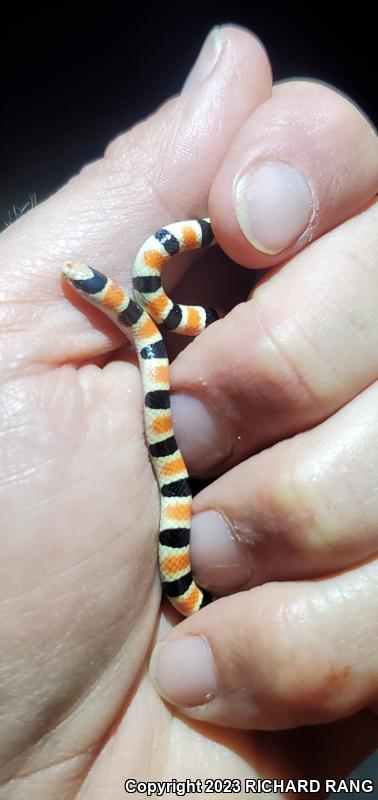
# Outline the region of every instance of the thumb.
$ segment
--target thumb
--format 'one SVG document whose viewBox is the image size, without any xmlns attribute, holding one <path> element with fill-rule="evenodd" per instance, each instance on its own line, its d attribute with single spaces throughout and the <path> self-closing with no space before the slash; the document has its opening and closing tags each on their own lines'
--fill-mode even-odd
<svg viewBox="0 0 378 800">
<path fill-rule="evenodd" d="M 113 142 L 107 149 L 103 158 L 89 165 L 54 196 L 13 224 L 0 238 L 0 262 L 5 265 L 0 274 L 0 291 L 8 304 L 3 309 L 7 325 L 14 330 L 9 339 L 7 364 L 28 362 L 59 363 L 68 358 L 84 359 L 107 351 L 123 342 L 123 336 L 101 321 L 102 333 L 90 326 L 88 321 L 63 299 L 58 266 L 66 259 L 92 264 L 127 286 L 131 286 L 131 269 L 136 250 L 147 236 L 164 223 L 177 219 L 205 214 L 209 188 L 230 143 L 239 127 L 255 108 L 271 94 L 271 79 L 269 63 L 261 44 L 249 33 L 238 28 L 227 26 L 211 31 L 181 95 L 169 101 L 153 115 Z M 20 318 L 19 303 L 26 300 L 34 309 Z M 22 344 L 27 336 L 28 348 Z"/>
</svg>

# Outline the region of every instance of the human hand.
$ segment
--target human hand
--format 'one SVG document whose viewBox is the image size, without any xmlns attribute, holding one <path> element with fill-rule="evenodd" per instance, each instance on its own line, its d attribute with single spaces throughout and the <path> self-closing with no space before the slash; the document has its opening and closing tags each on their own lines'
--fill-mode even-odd
<svg viewBox="0 0 378 800">
<path fill-rule="evenodd" d="M 206 214 L 208 191 L 233 139 L 244 122 L 270 94 L 270 74 L 265 55 L 254 39 L 244 32 L 226 28 L 221 56 L 210 77 L 161 109 L 158 114 L 112 144 L 105 159 L 89 166 L 56 196 L 20 220 L 2 236 L 3 354 L 2 358 L 4 543 L 1 586 L 3 612 L 1 620 L 3 686 L 7 689 L 3 703 L 3 791 L 16 797 L 26 789 L 29 797 L 74 796 L 82 784 L 80 797 L 103 797 L 104 780 L 113 796 L 129 774 L 145 777 L 178 775 L 248 775 L 264 740 L 264 765 L 275 760 L 273 741 L 231 732 L 224 738 L 200 725 L 188 726 L 159 701 L 145 676 L 145 663 L 154 636 L 160 595 L 155 556 L 159 498 L 146 453 L 140 414 L 141 398 L 139 375 L 118 331 L 83 304 L 74 309 L 63 295 L 58 276 L 60 263 L 68 257 L 88 261 L 130 287 L 132 260 L 138 245 L 152 230 L 173 219 Z M 193 749 L 191 766 L 181 757 Z M 227 97 L 233 100 L 233 116 L 228 113 Z"/>
<path fill-rule="evenodd" d="M 179 626 L 154 653 L 152 675 L 163 696 L 193 718 L 223 725 L 274 730 L 340 719 L 376 702 L 378 697 L 378 591 L 377 419 L 376 315 L 375 311 L 377 232 L 378 145 L 374 131 L 353 104 L 323 85 L 307 81 L 290 81 L 273 88 L 273 97 L 258 108 L 238 133 L 211 187 L 209 210 L 217 240 L 230 256 L 246 266 L 273 267 L 251 292 L 249 302 L 242 303 L 177 358 L 171 369 L 176 436 L 192 475 L 222 475 L 195 498 L 191 540 L 192 564 L 199 583 L 212 592 L 229 595 Z"/>
</svg>

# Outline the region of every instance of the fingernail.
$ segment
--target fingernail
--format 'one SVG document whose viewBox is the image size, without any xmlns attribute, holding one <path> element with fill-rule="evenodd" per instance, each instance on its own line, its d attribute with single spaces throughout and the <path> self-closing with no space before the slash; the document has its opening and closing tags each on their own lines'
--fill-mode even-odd
<svg viewBox="0 0 378 800">
<path fill-rule="evenodd" d="M 197 514 L 192 518 L 190 540 L 192 569 L 199 584 L 217 593 L 239 587 L 246 583 L 251 577 L 253 573 L 253 567 L 248 557 L 248 548 L 244 546 L 236 539 L 231 527 L 222 514 L 214 510 L 209 510 Z"/>
<path fill-rule="evenodd" d="M 182 91 L 184 92 L 192 89 L 200 84 L 210 73 L 219 59 L 223 46 L 223 35 L 220 26 L 215 26 L 209 33 L 193 66 L 184 84 Z"/>
<path fill-rule="evenodd" d="M 235 211 L 240 226 L 246 238 L 257 249 L 265 253 L 272 254 L 278 253 L 294 243 L 306 229 L 314 216 L 315 208 L 313 192 L 309 183 L 302 173 L 287 163 L 279 161 L 267 161 L 246 173 L 237 181 L 235 189 Z"/>
<path fill-rule="evenodd" d="M 217 692 L 217 679 L 211 651 L 207 641 L 201 636 L 184 636 L 182 638 L 162 643 L 157 646 L 153 652 L 150 664 L 150 672 L 151 678 L 157 690 L 168 702 L 181 707 L 191 707 L 205 704 L 214 698 Z"/>
<path fill-rule="evenodd" d="M 217 417 L 209 411 L 207 407 L 196 397 L 185 395 L 176 394 L 171 397 L 172 412 L 175 434 L 179 447 L 189 470 L 194 472 L 203 471 L 214 466 L 224 460 L 231 450 L 231 442 L 228 434 Z"/>
</svg>

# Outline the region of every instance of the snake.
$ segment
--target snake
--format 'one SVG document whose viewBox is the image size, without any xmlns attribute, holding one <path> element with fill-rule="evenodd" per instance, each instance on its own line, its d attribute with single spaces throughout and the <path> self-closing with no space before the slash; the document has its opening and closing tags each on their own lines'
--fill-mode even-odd
<svg viewBox="0 0 378 800">
<path fill-rule="evenodd" d="M 160 497 L 160 511 L 158 556 L 160 577 L 163 593 L 175 609 L 183 616 L 188 617 L 213 601 L 212 595 L 196 583 L 192 574 L 190 555 L 190 534 L 192 511 L 192 496 L 187 468 L 175 438 L 170 400 L 169 362 L 166 347 L 159 326 L 183 335 L 196 336 L 220 317 L 214 308 L 177 304 L 165 293 L 161 279 L 162 271 L 172 256 L 182 252 L 204 248 L 216 243 L 210 220 L 205 218 L 170 223 L 149 236 L 138 250 L 133 267 L 133 298 L 109 277 L 87 265 L 66 261 L 62 267 L 63 277 L 76 292 L 91 304 L 101 309 L 125 334 L 137 353 L 144 394 L 144 433 L 149 455 L 158 485 Z"/>
</svg>

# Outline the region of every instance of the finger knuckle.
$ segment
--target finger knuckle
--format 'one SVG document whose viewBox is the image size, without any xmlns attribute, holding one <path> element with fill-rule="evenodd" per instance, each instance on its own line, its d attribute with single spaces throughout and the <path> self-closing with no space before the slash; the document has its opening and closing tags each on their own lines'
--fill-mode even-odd
<svg viewBox="0 0 378 800">
<path fill-rule="evenodd" d="M 339 659 L 335 651 L 333 658 L 329 647 L 319 648 L 318 637 L 313 635 L 316 624 L 316 612 L 311 594 L 305 595 L 294 588 L 283 600 L 279 584 L 261 587 L 256 610 L 250 623 L 250 633 L 255 655 L 253 664 L 254 682 L 259 698 L 260 709 L 266 703 L 267 710 L 271 708 L 273 698 L 277 715 L 291 725 L 306 722 L 317 722 L 333 718 L 344 704 L 355 679 L 353 665 Z"/>
<path fill-rule="evenodd" d="M 318 552 L 324 557 L 325 550 L 330 554 L 342 537 L 344 528 L 342 517 L 327 487 L 327 481 L 320 479 L 317 470 L 312 469 L 311 462 L 307 463 L 303 451 L 303 437 L 299 436 L 294 444 L 288 447 L 286 442 L 284 457 L 280 456 L 280 444 L 277 451 L 277 463 L 272 471 L 270 483 L 266 490 L 267 496 L 264 505 L 267 515 L 268 527 L 285 540 L 285 547 L 306 560 L 310 556 L 316 570 L 316 556 Z"/>
<path fill-rule="evenodd" d="M 274 404 L 280 416 L 300 410 L 303 419 L 312 419 L 324 413 L 324 404 L 326 400 L 323 388 L 316 379 L 319 354 L 302 329 L 298 320 L 284 310 L 281 301 L 280 315 L 277 311 L 278 307 L 274 308 L 276 299 L 268 289 L 263 286 L 254 294 L 254 313 L 258 330 L 256 342 L 256 360 L 262 388 L 270 404 Z"/>
</svg>

